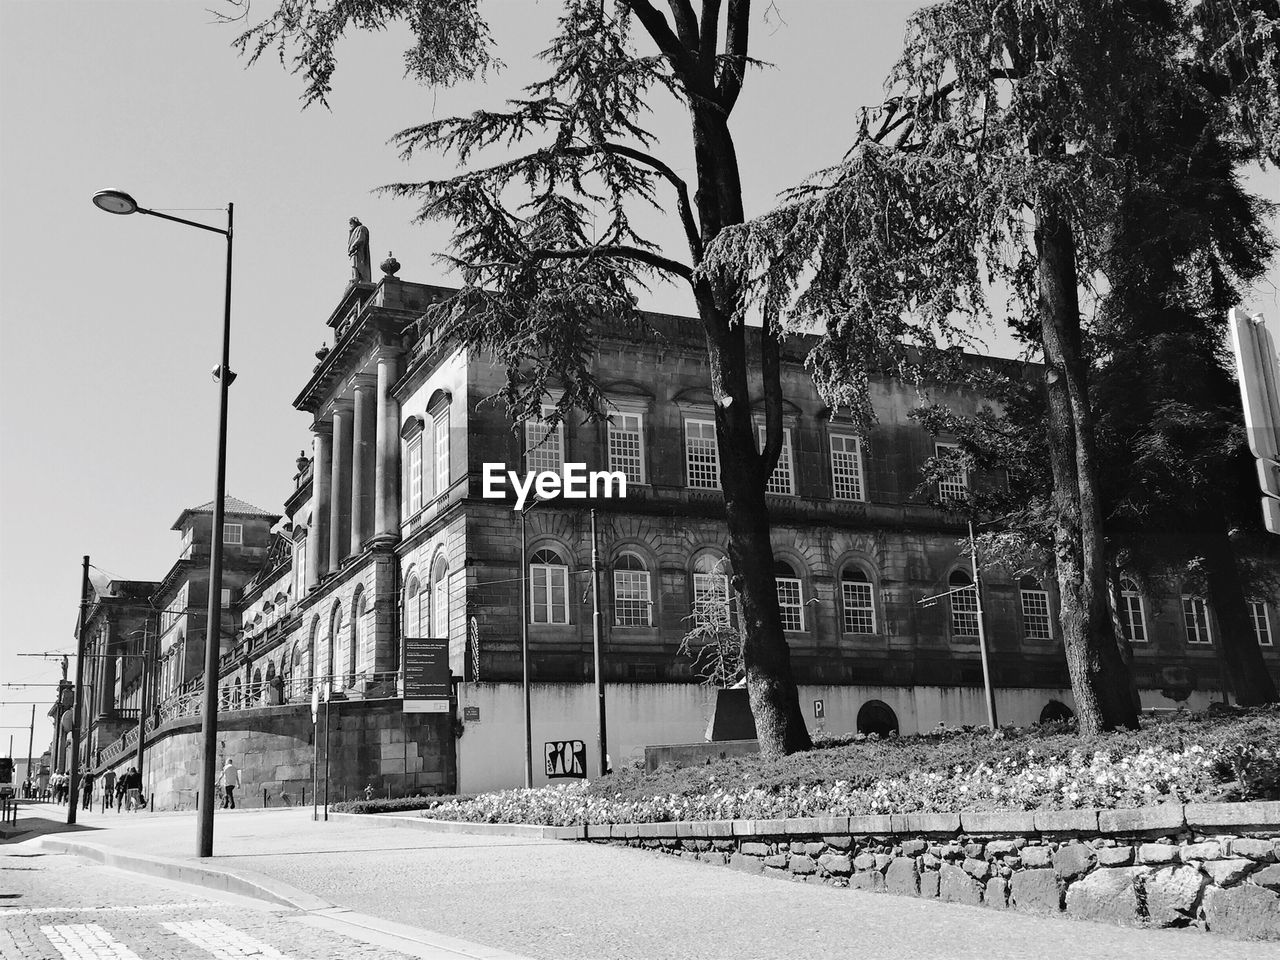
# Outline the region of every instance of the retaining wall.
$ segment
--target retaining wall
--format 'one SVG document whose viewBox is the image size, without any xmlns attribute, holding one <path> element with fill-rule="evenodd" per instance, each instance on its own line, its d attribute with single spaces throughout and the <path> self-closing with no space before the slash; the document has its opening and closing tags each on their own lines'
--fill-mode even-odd
<svg viewBox="0 0 1280 960">
<path fill-rule="evenodd" d="M 579 836 L 590 841 L 640 847 L 772 877 L 967 904 L 1139 926 L 1192 927 L 1237 938 L 1280 940 L 1280 802 L 1169 805 L 1142 809 L 897 815 L 731 821 L 587 825 Z"/>
</svg>

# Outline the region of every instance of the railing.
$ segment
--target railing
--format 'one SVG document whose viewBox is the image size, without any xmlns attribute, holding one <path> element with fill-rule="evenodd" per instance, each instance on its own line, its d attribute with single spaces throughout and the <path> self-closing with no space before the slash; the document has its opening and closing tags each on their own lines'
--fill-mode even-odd
<svg viewBox="0 0 1280 960">
<path fill-rule="evenodd" d="M 329 682 L 331 694 L 335 699 L 359 700 L 364 699 L 385 699 L 399 696 L 399 671 L 363 672 L 354 676 L 344 675 L 274 678 L 256 685 L 251 683 L 238 700 L 220 702 L 220 711 L 231 711 L 286 704 L 310 702 L 315 689 Z"/>
</svg>

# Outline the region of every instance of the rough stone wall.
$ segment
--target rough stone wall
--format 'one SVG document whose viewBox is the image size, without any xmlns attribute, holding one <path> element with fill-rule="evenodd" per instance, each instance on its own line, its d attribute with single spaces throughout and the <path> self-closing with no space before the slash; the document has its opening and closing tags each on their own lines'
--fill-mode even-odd
<svg viewBox="0 0 1280 960">
<path fill-rule="evenodd" d="M 404 714 L 398 701 L 334 701 L 330 706 L 329 757 L 330 800 L 360 796 L 367 784 L 380 796 L 450 792 L 456 780 L 455 750 L 448 714 Z M 313 743 L 310 704 L 259 708 L 219 714 L 218 769 L 229 755 L 241 769 L 243 799 L 249 806 L 261 806 L 264 787 L 270 806 L 299 803 L 313 796 L 312 775 Z M 154 796 L 155 810 L 193 808 L 200 778 L 200 719 L 187 717 L 161 730 L 147 745 L 144 767 L 148 793 Z M 319 772 L 323 778 L 325 757 L 323 712 L 315 729 L 320 739 Z M 130 754 L 129 762 L 116 764 L 119 770 L 133 762 Z"/>
<path fill-rule="evenodd" d="M 587 826 L 587 840 L 644 848 L 772 877 L 965 904 L 1137 926 L 1195 928 L 1242 939 L 1280 940 L 1280 803 L 1179 805 L 1138 810 L 929 815 Z"/>
</svg>

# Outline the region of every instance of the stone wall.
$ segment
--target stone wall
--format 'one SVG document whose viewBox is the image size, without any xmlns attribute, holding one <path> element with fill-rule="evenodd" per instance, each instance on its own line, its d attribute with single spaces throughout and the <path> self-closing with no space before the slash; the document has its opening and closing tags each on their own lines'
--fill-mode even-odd
<svg viewBox="0 0 1280 960">
<path fill-rule="evenodd" d="M 379 796 L 453 792 L 457 780 L 454 743 L 449 714 L 408 714 L 401 712 L 401 700 L 381 701 L 335 701 L 330 704 L 329 765 L 329 800 L 358 797 L 369 784 Z M 313 797 L 313 746 L 310 708 L 308 704 L 258 708 L 220 714 L 218 733 L 218 769 L 229 755 L 241 767 L 242 795 L 247 805 L 260 806 L 265 787 L 270 805 L 308 801 Z M 160 729 L 147 743 L 144 762 L 145 791 L 154 797 L 155 810 L 193 808 L 200 779 L 201 728 L 199 717 L 180 719 Z M 322 782 L 325 762 L 324 715 L 316 728 L 320 740 L 318 782 Z M 118 772 L 135 762 L 132 752 L 115 763 Z"/>
<path fill-rule="evenodd" d="M 922 814 L 746 821 L 589 825 L 585 829 L 586 840 L 640 847 L 774 877 L 1002 909 L 1067 916 L 1132 926 L 1191 927 L 1238 938 L 1280 940 L 1280 801 L 1237 804 L 1188 804 L 1129 810 L 1088 810 L 998 813 Z"/>
</svg>

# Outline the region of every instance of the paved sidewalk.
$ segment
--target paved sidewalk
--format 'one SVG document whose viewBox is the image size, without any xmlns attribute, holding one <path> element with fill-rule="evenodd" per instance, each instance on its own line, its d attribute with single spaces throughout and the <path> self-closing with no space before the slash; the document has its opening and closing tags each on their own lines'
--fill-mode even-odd
<svg viewBox="0 0 1280 960">
<path fill-rule="evenodd" d="M 521 837 L 436 833 L 345 818 L 313 823 L 310 810 L 218 812 L 213 859 L 195 859 L 196 823 L 194 813 L 83 816 L 84 831 L 49 838 L 48 845 L 85 844 L 168 871 L 217 871 L 305 909 L 325 903 L 441 936 L 541 960 L 768 958 L 988 958 L 992 956 L 1057 960 L 1164 957 L 1192 952 L 1202 960 L 1275 958 L 1276 945 L 1237 942 L 1192 931 L 1135 930 L 769 879 L 638 850 Z"/>
</svg>

